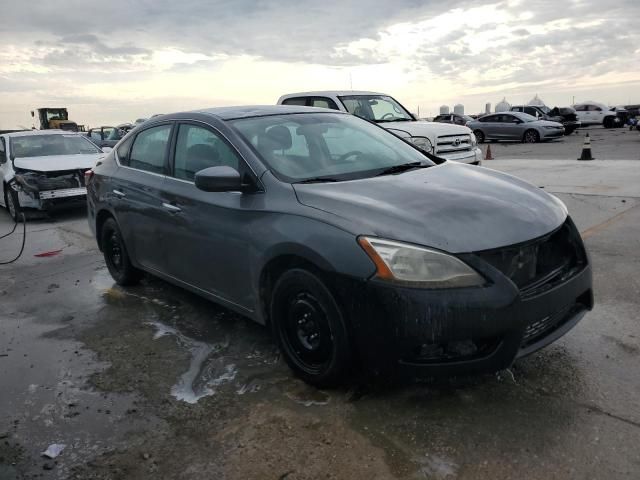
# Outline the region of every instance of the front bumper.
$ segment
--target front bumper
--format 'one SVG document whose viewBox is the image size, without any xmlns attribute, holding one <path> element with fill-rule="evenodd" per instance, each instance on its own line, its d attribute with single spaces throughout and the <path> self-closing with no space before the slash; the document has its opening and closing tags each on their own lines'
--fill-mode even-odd
<svg viewBox="0 0 640 480">
<path fill-rule="evenodd" d="M 446 377 L 465 374 L 489 373 L 507 368 L 517 359 L 534 352 L 555 341 L 576 325 L 586 312 L 593 308 L 592 271 L 588 262 L 569 278 L 538 294 L 528 294 L 521 290 L 508 278 L 476 256 L 470 254 L 463 259 L 490 280 L 487 286 L 476 288 L 429 290 L 396 286 L 381 281 L 371 280 L 350 289 L 348 296 L 341 295 L 342 302 L 346 307 L 357 353 L 365 369 L 380 375 L 398 377 L 421 378 Z"/>
<path fill-rule="evenodd" d="M 477 147 L 466 151 L 441 154 L 436 153 L 434 154 L 449 161 L 453 161 L 461 163 L 477 165 L 481 165 L 483 158 L 482 151 Z"/>
<path fill-rule="evenodd" d="M 542 129 L 541 133 L 541 137 L 542 139 L 546 139 L 559 138 L 564 136 L 565 134 L 565 129 L 563 128 L 559 128 L 557 129 Z"/>
</svg>

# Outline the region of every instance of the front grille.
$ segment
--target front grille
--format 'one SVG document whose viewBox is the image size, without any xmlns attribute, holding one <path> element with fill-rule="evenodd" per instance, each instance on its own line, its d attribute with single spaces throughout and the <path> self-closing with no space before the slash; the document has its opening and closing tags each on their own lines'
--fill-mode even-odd
<svg viewBox="0 0 640 480">
<path fill-rule="evenodd" d="M 553 314 L 529 324 L 526 328 L 522 339 L 521 348 L 524 348 L 532 344 L 551 333 L 555 329 L 560 327 L 570 317 L 567 315 L 571 309 L 570 305 Z"/>
<path fill-rule="evenodd" d="M 436 154 L 442 154 L 464 152 L 471 150 L 471 137 L 467 134 L 458 134 L 456 135 L 445 135 L 437 137 Z"/>
<path fill-rule="evenodd" d="M 587 259 L 583 244 L 578 232 L 571 219 L 567 218 L 564 224 L 552 233 L 529 242 L 521 244 L 487 251 L 477 252 L 477 255 L 509 278 L 520 290 L 522 297 L 529 297 L 537 295 L 569 279 L 583 269 L 586 265 Z"/>
</svg>

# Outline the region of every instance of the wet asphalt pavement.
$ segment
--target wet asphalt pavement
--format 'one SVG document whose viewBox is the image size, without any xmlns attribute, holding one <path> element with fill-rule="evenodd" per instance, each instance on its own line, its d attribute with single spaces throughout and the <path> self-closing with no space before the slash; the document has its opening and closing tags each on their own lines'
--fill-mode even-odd
<svg viewBox="0 0 640 480">
<path fill-rule="evenodd" d="M 0 478 L 157 479 L 494 479 L 640 479 L 640 233 L 640 177 L 637 160 L 593 163 L 502 161 L 486 165 L 524 177 L 562 197 L 583 234 L 594 265 L 596 307 L 574 330 L 552 346 L 495 375 L 453 380 L 445 383 L 396 386 L 359 386 L 329 391 L 316 390 L 295 379 L 284 364 L 264 328 L 189 293 L 150 277 L 137 287 L 124 289 L 114 285 L 87 227 L 83 210 L 58 214 L 54 219 L 29 220 L 25 253 L 16 263 L 0 267 Z M 19 249 L 21 233 L 0 240 L 0 260 L 10 259 Z M 52 443 L 67 445 L 59 457 L 47 460 L 40 454 Z M 5 212 L 0 212 L 0 236 L 13 226 Z"/>
</svg>

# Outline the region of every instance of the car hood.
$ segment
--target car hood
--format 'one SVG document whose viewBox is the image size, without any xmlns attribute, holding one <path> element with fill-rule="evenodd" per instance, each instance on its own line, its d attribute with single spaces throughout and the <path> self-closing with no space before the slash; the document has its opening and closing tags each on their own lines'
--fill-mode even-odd
<svg viewBox="0 0 640 480">
<path fill-rule="evenodd" d="M 14 158 L 13 163 L 14 167 L 20 169 L 44 172 L 68 170 L 85 169 L 92 168 L 103 154 L 80 154 L 76 155 L 59 155 L 34 157 Z"/>
<path fill-rule="evenodd" d="M 424 136 L 431 139 L 443 135 L 456 135 L 470 134 L 471 130 L 465 126 L 435 122 L 419 121 L 405 121 L 401 122 L 395 122 L 379 123 L 379 125 L 387 129 L 405 132 L 412 136 Z"/>
<path fill-rule="evenodd" d="M 506 246 L 526 241 L 546 234 L 560 226 L 566 218 L 566 208 L 558 199 L 537 187 L 515 177 L 488 169 L 448 162 L 441 165 L 399 174 L 345 182 L 310 184 L 293 184 L 296 194 L 301 204 L 340 216 L 348 221 L 354 234 L 365 234 L 432 247 L 453 253 L 471 252 Z"/>
</svg>

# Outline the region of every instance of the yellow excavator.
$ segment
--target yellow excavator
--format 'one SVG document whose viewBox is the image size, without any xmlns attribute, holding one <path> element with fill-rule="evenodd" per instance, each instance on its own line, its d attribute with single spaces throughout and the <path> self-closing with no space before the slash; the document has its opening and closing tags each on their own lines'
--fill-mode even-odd
<svg viewBox="0 0 640 480">
<path fill-rule="evenodd" d="M 68 112 L 66 108 L 54 108 L 44 107 L 36 109 L 38 116 L 40 130 L 57 129 L 74 132 L 78 132 L 79 130 L 77 123 L 69 120 L 68 117 Z M 31 115 L 35 120 L 35 112 L 31 110 Z"/>
</svg>

